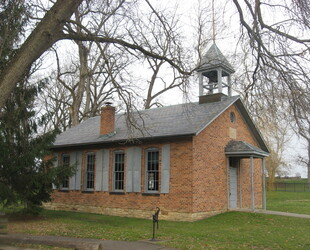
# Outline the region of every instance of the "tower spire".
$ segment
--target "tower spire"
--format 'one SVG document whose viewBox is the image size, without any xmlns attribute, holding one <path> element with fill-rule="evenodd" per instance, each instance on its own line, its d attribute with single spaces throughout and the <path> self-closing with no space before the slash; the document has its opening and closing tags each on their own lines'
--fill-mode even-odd
<svg viewBox="0 0 310 250">
<path fill-rule="evenodd" d="M 216 31 L 215 26 L 215 11 L 214 4 L 214 0 L 212 0 L 212 28 L 213 32 L 212 36 L 213 42 L 214 44 L 216 39 L 216 34 L 215 29 Z"/>
</svg>

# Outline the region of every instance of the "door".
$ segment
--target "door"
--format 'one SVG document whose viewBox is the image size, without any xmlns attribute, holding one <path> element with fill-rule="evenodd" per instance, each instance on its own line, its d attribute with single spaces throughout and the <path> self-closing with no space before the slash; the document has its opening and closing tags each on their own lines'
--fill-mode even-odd
<svg viewBox="0 0 310 250">
<path fill-rule="evenodd" d="M 229 204 L 231 209 L 237 208 L 237 168 L 235 167 L 230 167 L 230 193 Z"/>
</svg>

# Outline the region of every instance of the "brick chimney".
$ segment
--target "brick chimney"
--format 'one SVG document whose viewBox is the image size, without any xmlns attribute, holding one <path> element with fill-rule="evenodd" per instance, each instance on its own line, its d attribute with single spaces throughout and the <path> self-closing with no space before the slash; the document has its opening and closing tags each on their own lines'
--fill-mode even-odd
<svg viewBox="0 0 310 250">
<path fill-rule="evenodd" d="M 113 133 L 115 130 L 115 107 L 111 106 L 112 103 L 106 103 L 106 106 L 102 107 L 101 110 L 100 130 L 100 135 L 105 135 Z"/>
</svg>

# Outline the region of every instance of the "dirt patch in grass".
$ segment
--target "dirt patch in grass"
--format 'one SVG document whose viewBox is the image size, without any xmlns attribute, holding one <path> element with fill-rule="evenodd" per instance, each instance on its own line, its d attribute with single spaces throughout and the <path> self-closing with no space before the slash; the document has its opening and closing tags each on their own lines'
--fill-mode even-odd
<svg viewBox="0 0 310 250">
<path fill-rule="evenodd" d="M 33 249 L 48 250 L 46 249 L 53 250 L 72 250 L 72 248 L 66 248 L 51 246 L 42 245 L 38 244 L 27 244 L 19 243 L 15 243 L 10 245 L 13 245 L 11 246 L 17 247 L 23 249 Z"/>
<path fill-rule="evenodd" d="M 46 220 L 46 216 L 41 215 L 35 216 L 37 215 L 30 215 L 18 213 L 12 213 L 14 214 L 9 214 L 5 217 L 10 221 L 8 222 L 19 222 L 35 221 L 39 221 Z"/>
</svg>

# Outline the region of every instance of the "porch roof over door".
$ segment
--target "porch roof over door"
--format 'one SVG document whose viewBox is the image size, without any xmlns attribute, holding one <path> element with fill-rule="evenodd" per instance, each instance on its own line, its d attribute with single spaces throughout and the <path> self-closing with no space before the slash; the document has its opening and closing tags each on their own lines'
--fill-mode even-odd
<svg viewBox="0 0 310 250">
<path fill-rule="evenodd" d="M 269 153 L 264 151 L 263 150 L 244 141 L 238 141 L 232 140 L 226 145 L 225 149 L 225 153 L 227 156 L 234 157 L 251 158 L 249 157 L 260 158 L 268 157 Z"/>
</svg>

